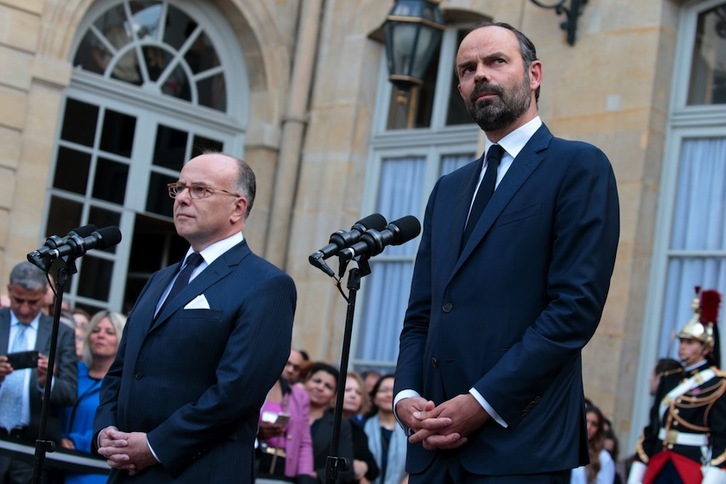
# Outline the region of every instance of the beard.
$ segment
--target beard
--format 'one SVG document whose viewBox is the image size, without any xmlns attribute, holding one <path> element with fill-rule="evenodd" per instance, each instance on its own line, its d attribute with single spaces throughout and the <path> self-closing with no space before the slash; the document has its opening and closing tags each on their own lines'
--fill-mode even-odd
<svg viewBox="0 0 726 484">
<path fill-rule="evenodd" d="M 530 78 L 526 70 L 523 81 L 509 90 L 497 85 L 484 83 L 476 85 L 466 103 L 467 110 L 474 121 L 484 131 L 496 131 L 510 126 L 528 110 L 531 104 Z M 498 97 L 477 101 L 478 96 L 483 92 L 495 93 Z"/>
</svg>

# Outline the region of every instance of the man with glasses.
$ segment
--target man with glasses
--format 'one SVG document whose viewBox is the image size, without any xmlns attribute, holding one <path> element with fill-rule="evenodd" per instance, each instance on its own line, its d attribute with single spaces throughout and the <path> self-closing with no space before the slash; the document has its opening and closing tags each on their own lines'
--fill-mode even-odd
<svg viewBox="0 0 726 484">
<path fill-rule="evenodd" d="M 280 375 L 289 355 L 296 293 L 292 278 L 251 252 L 242 233 L 255 197 L 255 175 L 246 162 L 221 153 L 205 153 L 190 160 L 182 169 L 178 182 L 167 185 L 174 202 L 173 214 L 176 231 L 192 245 L 184 260 L 151 276 L 130 314 L 115 362 L 104 379 L 95 425 L 98 449 L 112 468 L 110 482 L 164 483 L 169 482 L 253 482 L 254 443 L 259 410 L 270 387 Z"/>
</svg>

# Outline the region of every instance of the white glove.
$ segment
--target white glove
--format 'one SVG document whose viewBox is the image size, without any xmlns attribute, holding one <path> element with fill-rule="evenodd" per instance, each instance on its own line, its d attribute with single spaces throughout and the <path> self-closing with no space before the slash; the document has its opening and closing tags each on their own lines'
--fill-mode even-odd
<svg viewBox="0 0 726 484">
<path fill-rule="evenodd" d="M 726 473 L 721 469 L 717 467 L 709 467 L 711 466 L 702 468 L 703 475 L 703 479 L 702 484 L 722 484 L 726 483 Z"/>
<path fill-rule="evenodd" d="M 627 484 L 642 484 L 643 478 L 646 472 L 647 466 L 639 461 L 634 461 L 631 466 L 630 471 L 628 477 Z"/>
</svg>

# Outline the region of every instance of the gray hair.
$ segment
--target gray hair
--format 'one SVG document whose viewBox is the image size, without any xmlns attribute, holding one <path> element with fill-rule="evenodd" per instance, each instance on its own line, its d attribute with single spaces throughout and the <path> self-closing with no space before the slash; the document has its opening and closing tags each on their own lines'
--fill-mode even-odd
<svg viewBox="0 0 726 484">
<path fill-rule="evenodd" d="M 10 274 L 9 285 L 17 285 L 28 291 L 46 291 L 48 287 L 47 275 L 39 268 L 27 261 L 23 261 L 14 266 Z"/>
</svg>

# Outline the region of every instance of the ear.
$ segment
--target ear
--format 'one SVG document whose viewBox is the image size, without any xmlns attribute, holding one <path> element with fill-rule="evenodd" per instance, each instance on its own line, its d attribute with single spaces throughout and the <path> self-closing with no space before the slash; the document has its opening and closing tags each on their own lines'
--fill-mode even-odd
<svg viewBox="0 0 726 484">
<path fill-rule="evenodd" d="M 237 198 L 236 197 L 233 211 L 230 216 L 230 221 L 235 224 L 241 221 L 244 222 L 245 220 L 245 216 L 248 204 L 247 199 L 243 196 L 241 196 Z"/>
<path fill-rule="evenodd" d="M 529 67 L 530 87 L 532 91 L 536 90 L 542 83 L 543 71 L 542 63 L 538 60 L 535 60 Z"/>
</svg>

